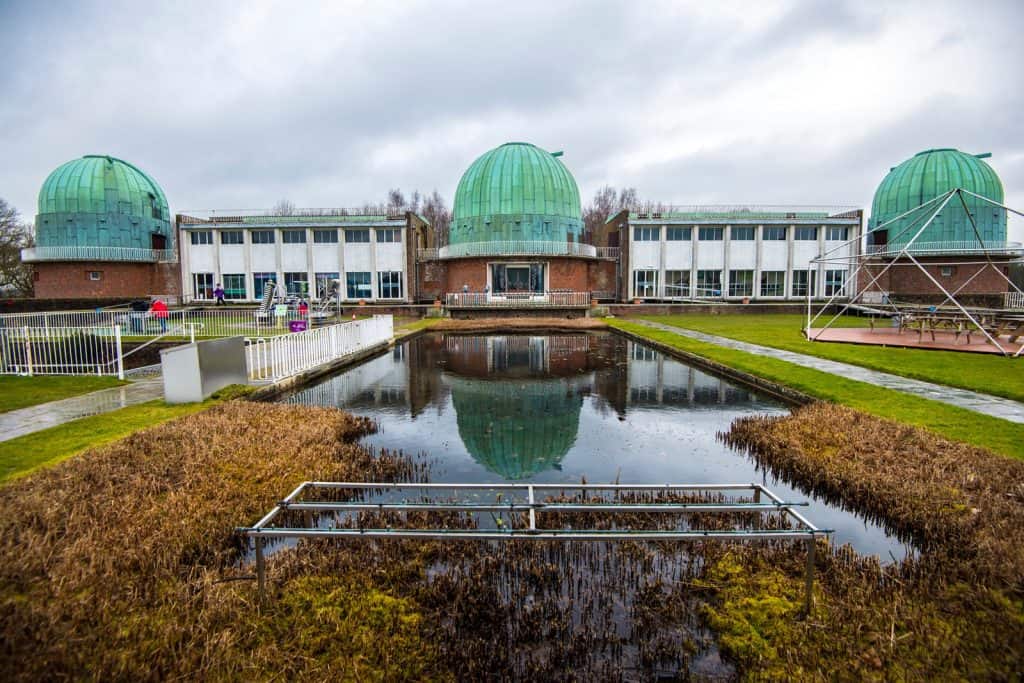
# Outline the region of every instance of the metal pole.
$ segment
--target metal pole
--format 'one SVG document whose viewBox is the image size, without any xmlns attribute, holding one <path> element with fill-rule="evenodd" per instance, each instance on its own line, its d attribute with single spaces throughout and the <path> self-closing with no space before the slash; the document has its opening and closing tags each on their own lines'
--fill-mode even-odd
<svg viewBox="0 0 1024 683">
<path fill-rule="evenodd" d="M 255 542 L 256 565 L 258 588 L 258 599 L 261 604 L 265 602 L 265 561 L 263 551 L 263 538 L 256 536 Z"/>
<path fill-rule="evenodd" d="M 23 329 L 25 340 L 25 349 L 27 369 L 29 378 L 33 376 L 32 348 L 29 329 L 26 325 Z"/>
<path fill-rule="evenodd" d="M 121 330 L 120 325 L 115 325 L 114 327 L 117 361 L 118 380 L 124 380 L 124 366 L 122 349 Z"/>
<path fill-rule="evenodd" d="M 813 587 L 815 571 L 815 548 L 816 540 L 813 534 L 807 541 L 806 583 L 805 584 L 805 612 L 808 616 L 811 613 L 813 605 Z"/>
</svg>

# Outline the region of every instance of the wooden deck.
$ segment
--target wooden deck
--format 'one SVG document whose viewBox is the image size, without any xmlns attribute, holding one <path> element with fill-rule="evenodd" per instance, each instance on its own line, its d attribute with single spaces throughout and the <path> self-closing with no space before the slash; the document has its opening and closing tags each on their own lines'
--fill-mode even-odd
<svg viewBox="0 0 1024 683">
<path fill-rule="evenodd" d="M 993 346 L 981 332 L 973 332 L 968 343 L 967 335 L 945 330 L 934 330 L 934 340 L 932 338 L 933 332 L 926 330 L 921 334 L 916 330 L 877 327 L 873 330 L 868 328 L 811 328 L 809 338 L 817 341 L 886 346 L 905 348 L 926 349 L 995 354 L 1008 353 L 1012 355 L 1018 352 L 1022 346 L 1021 341 L 1011 342 L 1005 337 L 999 337 L 1000 347 Z"/>
</svg>

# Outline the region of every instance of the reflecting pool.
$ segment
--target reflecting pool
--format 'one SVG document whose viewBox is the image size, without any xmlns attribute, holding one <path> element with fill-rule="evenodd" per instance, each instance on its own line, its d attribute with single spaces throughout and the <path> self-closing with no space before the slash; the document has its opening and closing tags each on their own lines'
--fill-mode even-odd
<svg viewBox="0 0 1024 683">
<path fill-rule="evenodd" d="M 780 414 L 787 410 L 782 404 L 612 333 L 589 334 L 476 336 L 428 333 L 397 346 L 390 352 L 284 398 L 288 402 L 339 407 L 378 421 L 380 430 L 364 440 L 368 446 L 426 454 L 432 459 L 432 482 L 483 482 L 606 483 L 763 483 L 786 500 L 811 502 L 804 512 L 818 527 L 835 529 L 834 543 L 853 545 L 860 553 L 877 555 L 882 562 L 902 559 L 910 549 L 877 525 L 760 472 L 751 458 L 722 444 L 715 435 L 728 430 L 734 418 L 755 414 Z"/>
</svg>

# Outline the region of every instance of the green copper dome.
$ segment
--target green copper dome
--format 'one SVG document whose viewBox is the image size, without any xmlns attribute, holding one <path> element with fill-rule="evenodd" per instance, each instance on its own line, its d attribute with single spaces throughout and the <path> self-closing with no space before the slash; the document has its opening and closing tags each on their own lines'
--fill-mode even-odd
<svg viewBox="0 0 1024 683">
<path fill-rule="evenodd" d="M 898 216 L 950 191 L 958 188 L 978 194 L 1000 203 L 1004 201 L 1003 187 L 995 171 L 982 160 L 990 154 L 971 155 L 950 148 L 924 150 L 892 169 L 879 186 L 873 198 L 869 229 L 873 230 Z M 910 250 L 927 250 L 939 248 L 959 248 L 954 243 L 977 243 L 977 237 L 960 200 L 954 196 L 944 209 L 914 242 Z M 965 193 L 964 197 L 986 246 L 1000 246 L 1006 239 L 1006 211 Z M 899 248 L 907 243 L 938 206 L 938 202 L 921 211 L 916 211 L 884 228 L 890 250 Z M 882 242 L 880 235 L 872 237 L 875 244 Z"/>
<path fill-rule="evenodd" d="M 550 153 L 529 143 L 510 142 L 489 151 L 477 159 L 462 176 L 456 192 L 448 244 L 509 241 L 527 241 L 565 243 L 570 235 L 578 242 L 582 231 L 581 208 L 578 187 L 572 175 L 559 159 L 560 152 Z"/>
<path fill-rule="evenodd" d="M 448 376 L 459 435 L 473 459 L 487 469 L 509 480 L 519 480 L 556 467 L 575 443 L 583 400 L 581 391 L 570 382 L 558 379 L 530 379 L 512 383 Z"/>
<path fill-rule="evenodd" d="M 54 170 L 44 182 L 38 196 L 38 214 L 36 218 L 36 238 L 38 247 L 123 247 L 141 249 L 172 249 L 174 237 L 167 200 L 161 188 L 151 177 L 128 162 L 108 156 L 89 155 L 68 162 Z"/>
</svg>

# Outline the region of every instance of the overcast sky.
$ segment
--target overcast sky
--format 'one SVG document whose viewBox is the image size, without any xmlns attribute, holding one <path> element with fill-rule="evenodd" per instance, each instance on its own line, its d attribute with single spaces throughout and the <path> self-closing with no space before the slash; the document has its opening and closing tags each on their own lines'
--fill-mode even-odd
<svg viewBox="0 0 1024 683">
<path fill-rule="evenodd" d="M 1024 2 L 788 2 L 500 2 L 330 2 L 16 3 L 0 0 L 0 38 L 5 49 L 0 76 L 0 195 L 31 219 L 40 183 L 59 164 L 85 154 L 111 154 L 140 166 L 163 186 L 174 212 L 195 209 L 262 209 L 285 197 L 301 207 L 353 206 L 383 199 L 390 187 L 440 191 L 450 205 L 460 174 L 481 153 L 505 141 L 526 141 L 564 153 L 586 203 L 601 185 L 636 186 L 641 197 L 669 203 L 843 204 L 868 208 L 874 189 L 891 166 L 928 147 L 955 147 L 970 153 L 991 152 L 1011 206 L 1024 209 L 1024 135 L 1021 131 Z M 1019 220 L 1011 227 L 1011 240 L 1024 238 Z"/>
</svg>

